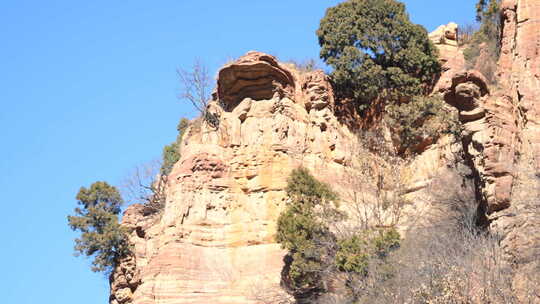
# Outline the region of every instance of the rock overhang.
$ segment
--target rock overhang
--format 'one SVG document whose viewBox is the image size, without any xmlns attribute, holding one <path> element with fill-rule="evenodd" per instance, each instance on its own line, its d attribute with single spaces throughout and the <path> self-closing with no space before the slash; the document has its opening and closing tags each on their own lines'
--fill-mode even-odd
<svg viewBox="0 0 540 304">
<path fill-rule="evenodd" d="M 280 65 L 275 57 L 259 52 L 251 51 L 232 63 L 226 65 L 218 72 L 217 87 L 217 97 L 226 111 L 231 111 L 245 98 L 250 98 L 254 100 L 266 100 L 271 99 L 277 94 L 281 97 L 293 97 L 295 90 L 295 80 L 293 74 L 286 68 Z"/>
</svg>

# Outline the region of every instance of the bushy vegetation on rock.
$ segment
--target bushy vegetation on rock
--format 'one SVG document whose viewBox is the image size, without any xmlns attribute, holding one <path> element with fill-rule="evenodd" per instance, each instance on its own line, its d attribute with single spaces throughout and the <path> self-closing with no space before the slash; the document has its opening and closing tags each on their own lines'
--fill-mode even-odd
<svg viewBox="0 0 540 304">
<path fill-rule="evenodd" d="M 347 296 L 356 300 L 355 283 L 365 277 L 370 271 L 370 264 L 373 259 L 384 259 L 390 251 L 399 247 L 400 237 L 396 230 L 382 228 L 378 229 L 372 228 L 361 230 L 350 230 L 336 229 L 347 217 L 338 207 L 338 197 L 328 185 L 317 180 L 304 167 L 292 171 L 287 185 L 288 205 L 278 218 L 276 239 L 288 252 L 285 266 L 282 273 L 282 280 L 285 286 L 300 302 L 305 301 L 313 301 L 328 291 L 329 286 L 339 284 L 351 289 L 347 291 Z"/>
<path fill-rule="evenodd" d="M 176 140 L 172 144 L 167 145 L 163 148 L 162 159 L 162 166 L 160 171 L 162 175 L 168 175 L 171 171 L 175 163 L 179 161 L 180 157 L 180 146 L 183 136 L 189 125 L 189 120 L 185 118 L 181 118 L 181 119 L 177 127 L 178 135 Z"/>
<path fill-rule="evenodd" d="M 332 69 L 331 75 L 338 100 L 352 100 L 358 110 L 363 111 L 373 104 L 375 109 L 370 110 L 381 114 L 370 114 L 385 118 L 388 127 L 393 131 L 394 143 L 401 154 L 412 151 L 416 148 L 435 140 L 443 133 L 454 132 L 456 119 L 443 109 L 444 102 L 437 98 L 427 97 L 441 70 L 437 50 L 430 40 L 427 32 L 422 26 L 411 23 L 404 4 L 395 0 L 349 0 L 328 9 L 317 32 L 321 48 L 320 56 Z"/>
<path fill-rule="evenodd" d="M 117 264 L 121 258 L 130 253 L 127 230 L 119 224 L 118 217 L 123 200 L 118 190 L 114 187 L 105 182 L 100 181 L 94 183 L 88 188 L 82 187 L 79 191 L 76 197 L 79 207 L 75 208 L 75 215 L 68 216 L 69 225 L 72 230 L 81 232 L 80 238 L 75 239 L 75 251 L 76 255 L 84 255 L 89 257 L 93 257 L 92 266 L 92 270 L 96 272 L 110 272 Z"/>
<path fill-rule="evenodd" d="M 334 237 L 328 226 L 328 222 L 337 220 L 341 215 L 336 208 L 337 196 L 328 185 L 317 181 L 304 167 L 293 171 L 290 176 L 286 190 L 289 200 L 287 207 L 278 217 L 276 241 L 289 251 L 288 256 L 289 262 L 285 270 L 285 279 L 289 288 L 297 295 L 301 295 L 311 292 L 324 290 L 323 281 L 323 274 L 328 265 L 326 259 L 330 256 L 333 249 L 320 244 L 334 244 Z"/>
<path fill-rule="evenodd" d="M 369 262 L 374 257 L 384 258 L 393 250 L 399 247 L 400 243 L 400 234 L 393 228 L 391 229 L 372 229 L 358 232 L 350 237 L 342 239 L 338 241 L 338 250 L 336 254 L 336 264 L 339 270 L 345 272 L 367 275 L 369 270 Z"/>
<path fill-rule="evenodd" d="M 320 56 L 333 70 L 331 74 L 339 97 L 353 99 L 360 110 L 364 109 L 376 98 L 398 100 L 404 97 L 426 93 L 440 70 L 436 49 L 428 38 L 428 33 L 421 25 L 413 24 L 410 20 L 403 3 L 395 0 L 349 0 L 328 9 L 317 32 L 321 48 Z"/>
<path fill-rule="evenodd" d="M 291 175 L 288 189 L 297 189 L 289 199 L 289 204 L 278 222 L 278 229 L 282 234 L 282 245 L 290 251 L 286 259 L 287 264 L 282 273 L 284 285 L 296 298 L 296 303 L 372 303 L 383 304 L 406 303 L 520 303 L 513 294 L 511 270 L 504 261 L 504 251 L 496 233 L 485 231 L 475 225 L 477 219 L 475 194 L 471 179 L 466 177 L 467 172 L 454 172 L 435 177 L 432 184 L 426 190 L 432 198 L 430 212 L 420 214 L 425 223 L 411 226 L 405 240 L 393 227 L 385 228 L 379 226 L 340 226 L 341 221 L 355 221 L 354 214 L 349 213 L 327 221 L 322 211 L 337 208 L 335 203 L 327 204 L 321 200 L 330 188 L 319 182 L 304 169 L 297 169 Z M 301 288 L 291 289 L 291 275 L 292 263 L 299 262 L 297 266 L 303 271 L 296 278 L 310 278 L 302 283 Z M 305 203 L 296 204 L 295 197 L 308 197 L 310 201 L 320 203 L 327 206 L 310 205 L 309 212 L 290 212 Z M 310 225 L 292 225 L 292 223 L 317 223 Z"/>
<path fill-rule="evenodd" d="M 431 97 L 416 96 L 410 102 L 397 104 L 391 104 L 386 107 L 385 120 L 392 130 L 395 135 L 395 141 L 398 147 L 399 152 L 414 152 L 419 145 L 434 142 L 443 134 L 447 134 L 460 135 L 460 126 L 457 115 L 457 112 L 446 106 L 444 101 L 439 96 Z"/>
<path fill-rule="evenodd" d="M 475 225 L 477 219 L 475 195 L 472 180 L 458 174 L 449 173 L 436 177 L 428 189 L 432 199 L 429 212 L 422 214 L 425 224 L 414 226 L 409 231 L 406 238 L 400 243 L 400 248 L 390 253 L 383 267 L 374 267 L 363 282 L 361 295 L 359 303 L 391 304 L 396 303 L 432 303 L 436 304 L 459 303 L 517 303 L 512 290 L 511 272 L 503 257 L 504 251 L 501 245 L 499 236 L 494 232 L 485 231 Z"/>
</svg>

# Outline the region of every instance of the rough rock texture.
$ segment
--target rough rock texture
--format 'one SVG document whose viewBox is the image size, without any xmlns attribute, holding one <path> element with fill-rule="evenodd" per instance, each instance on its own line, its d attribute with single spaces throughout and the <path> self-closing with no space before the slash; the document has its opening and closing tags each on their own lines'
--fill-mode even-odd
<svg viewBox="0 0 540 304">
<path fill-rule="evenodd" d="M 459 118 L 463 125 L 465 133 L 463 144 L 463 148 L 476 175 L 477 188 L 483 205 L 481 209 L 489 213 L 509 207 L 514 174 L 514 165 L 517 141 L 517 130 L 516 119 L 512 100 L 500 91 L 490 92 L 486 78 L 479 72 L 475 70 L 467 71 L 462 49 L 458 47 L 457 40 L 452 40 L 459 38 L 456 25 L 452 23 L 442 26 L 429 35 L 439 50 L 441 61 L 443 65 L 443 72 L 433 92 L 442 94 L 446 102 L 456 108 L 459 112 Z"/>
<path fill-rule="evenodd" d="M 270 100 L 275 96 L 279 98 L 287 97 L 292 98 L 295 88 L 295 82 L 290 71 L 279 66 L 276 59 L 272 56 L 257 52 L 250 52 L 235 62 L 224 67 L 219 71 L 217 93 L 219 98 L 225 105 L 224 110 L 231 111 L 243 100 L 248 97 L 257 100 Z"/>
<path fill-rule="evenodd" d="M 433 32 L 428 35 L 439 51 L 439 57 L 442 67 L 442 74 L 435 87 L 433 92 L 438 92 L 446 89 L 451 86 L 453 76 L 457 73 L 463 72 L 465 69 L 465 61 L 463 52 L 458 45 L 459 34 L 458 31 L 458 26 L 454 23 L 450 23 L 447 25 L 442 25 Z"/>
<path fill-rule="evenodd" d="M 500 56 L 497 75 L 498 84 L 489 90 L 483 77 L 478 71 L 458 72 L 451 74 L 451 85 L 442 82 L 438 90 L 444 94 L 446 101 L 458 109 L 466 130 L 464 148 L 477 175 L 477 188 L 481 201 L 481 210 L 486 216 L 486 224 L 501 236 L 506 260 L 515 273 L 513 285 L 520 302 L 527 303 L 540 303 L 540 287 L 538 283 L 540 266 L 538 259 L 540 255 L 540 185 L 538 181 L 540 162 L 540 2 L 535 0 L 504 0 L 501 4 L 502 10 L 501 14 L 503 26 Z"/>
<path fill-rule="evenodd" d="M 284 252 L 273 240 L 277 216 L 284 206 L 286 179 L 293 168 L 302 165 L 310 169 L 318 178 L 331 183 L 339 193 L 346 193 L 345 173 L 353 168 L 353 159 L 359 143 L 347 127 L 339 123 L 334 112 L 334 97 L 330 84 L 322 71 L 303 73 L 278 63 L 273 56 L 252 51 L 224 68 L 218 74 L 217 89 L 207 110 L 220 120 L 218 128 L 199 121 L 192 123 L 182 144 L 182 157 L 168 177 L 166 208 L 160 218 L 145 217 L 142 206 L 130 206 L 123 217 L 123 225 L 132 228 L 131 240 L 134 244 L 134 255 L 125 259 L 111 275 L 111 304 L 237 303 L 260 303 L 254 296 L 278 290 Z M 440 50 L 443 73 L 434 90 L 458 111 L 466 133 L 461 147 L 444 137 L 415 158 L 402 173 L 406 179 L 405 192 L 416 198 L 453 159 L 453 155 L 463 150 L 474 176 L 484 224 L 500 234 L 508 263 L 515 272 L 514 287 L 521 301 L 536 303 L 538 297 L 530 298 L 531 291 L 539 292 L 540 212 L 538 172 L 540 167 L 540 2 L 533 0 L 503 0 L 502 5 L 503 35 L 497 87 L 488 86 L 486 78 L 475 70 L 466 71 L 456 24 L 442 26 L 429 36 Z M 414 217 L 429 205 L 410 207 Z"/>
<path fill-rule="evenodd" d="M 318 177 L 339 187 L 339 178 L 352 157 L 352 146 L 356 138 L 338 122 L 333 112 L 333 92 L 323 71 L 300 73 L 279 64 L 274 57 L 259 52 L 251 52 L 220 70 L 214 99 L 209 106 L 209 112 L 220 118 L 219 128 L 214 128 L 200 121 L 193 122 L 181 146 L 182 158 L 174 167 L 168 178 L 166 207 L 160 219 L 144 220 L 139 216 L 143 211 L 137 206 L 129 207 L 124 216 L 124 224 L 135 228 L 131 238 L 135 246 L 135 256 L 125 261 L 113 275 L 111 303 L 161 304 L 188 303 L 257 303 L 253 297 L 269 290 L 278 290 L 284 252 L 274 240 L 277 217 L 284 206 L 286 181 L 291 170 L 302 165 L 312 170 Z"/>
<path fill-rule="evenodd" d="M 448 24 L 440 26 L 435 30 L 429 34 L 429 38 L 436 44 L 441 45 L 447 45 L 458 46 L 458 25 L 452 22 Z"/>
<path fill-rule="evenodd" d="M 532 292 L 538 293 L 533 303 L 540 303 L 540 284 L 538 284 L 540 269 L 538 258 L 540 254 L 540 216 L 539 185 L 538 180 L 540 164 L 540 2 L 535 0 L 504 0 L 502 4 L 502 19 L 503 23 L 502 46 L 499 68 L 500 85 L 510 113 L 514 118 L 518 127 L 518 144 L 515 162 L 518 173 L 510 202 L 510 207 L 495 213 L 491 215 L 492 227 L 501 233 L 504 237 L 502 243 L 506 250 L 508 258 L 517 274 L 513 284 L 523 302 L 529 301 L 526 296 Z"/>
<path fill-rule="evenodd" d="M 500 81 L 505 93 L 514 103 L 521 122 L 521 140 L 529 148 L 535 164 L 536 169 L 540 169 L 540 104 L 539 100 L 540 92 L 540 2 L 532 0 L 511 1 L 507 0 L 502 2 L 503 12 L 503 27 L 502 48 L 499 69 Z"/>
<path fill-rule="evenodd" d="M 511 101 L 499 94 L 490 95 L 486 80 L 478 71 L 472 71 L 455 74 L 452 79 L 452 84 L 444 93 L 445 101 L 459 110 L 459 118 L 464 128 L 463 148 L 471 163 L 477 175 L 477 185 L 481 195 L 482 209 L 489 214 L 508 207 L 510 203 L 511 190 L 514 176 L 514 162 L 517 139 L 517 128 L 513 114 Z"/>
</svg>

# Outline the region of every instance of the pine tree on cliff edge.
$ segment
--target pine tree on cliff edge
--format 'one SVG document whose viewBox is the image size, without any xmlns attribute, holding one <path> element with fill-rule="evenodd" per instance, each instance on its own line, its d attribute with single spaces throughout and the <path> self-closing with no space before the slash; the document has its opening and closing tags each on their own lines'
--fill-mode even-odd
<svg viewBox="0 0 540 304">
<path fill-rule="evenodd" d="M 79 207 L 75 208 L 75 215 L 68 216 L 68 221 L 69 225 L 72 230 L 81 232 L 80 238 L 75 239 L 75 255 L 93 256 L 92 267 L 92 271 L 97 272 L 104 272 L 108 273 L 114 269 L 120 258 L 127 255 L 130 250 L 128 242 L 126 229 L 119 224 L 118 217 L 123 200 L 118 190 L 114 186 L 110 186 L 108 183 L 99 181 L 92 184 L 89 188 L 81 187 L 76 197 Z"/>
</svg>

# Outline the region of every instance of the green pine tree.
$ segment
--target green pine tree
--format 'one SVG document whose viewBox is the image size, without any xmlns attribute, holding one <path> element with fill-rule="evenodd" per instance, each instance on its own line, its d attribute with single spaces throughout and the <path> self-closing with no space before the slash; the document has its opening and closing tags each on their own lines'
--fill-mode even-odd
<svg viewBox="0 0 540 304">
<path fill-rule="evenodd" d="M 292 171 L 286 190 L 289 200 L 288 206 L 278 217 L 276 241 L 289 251 L 288 257 L 290 262 L 285 269 L 284 278 L 296 296 L 323 289 L 323 271 L 328 265 L 327 259 L 332 256 L 330 247 L 320 245 L 335 243 L 334 236 L 330 231 L 327 224 L 339 218 L 340 214 L 335 207 L 337 196 L 327 184 L 318 181 L 311 175 L 307 169 L 301 168 Z"/>
<path fill-rule="evenodd" d="M 92 270 L 96 272 L 110 272 L 117 264 L 119 259 L 130 253 L 130 247 L 128 241 L 128 235 L 126 229 L 120 225 L 118 218 L 123 201 L 118 190 L 114 187 L 105 182 L 98 181 L 94 183 L 88 188 L 82 187 L 79 191 L 76 197 L 79 207 L 75 208 L 75 215 L 68 216 L 68 221 L 69 225 L 72 230 L 81 232 L 80 238 L 75 239 L 75 251 L 76 255 L 93 256 L 92 266 Z"/>
<path fill-rule="evenodd" d="M 405 10 L 405 4 L 395 0 L 349 0 L 328 9 L 317 32 L 321 48 L 320 57 L 333 68 L 331 75 L 338 93 L 342 97 L 351 98 L 356 101 L 360 109 L 365 109 L 376 97 L 383 97 L 387 99 L 394 99 L 426 93 L 440 70 L 436 49 L 429 40 L 427 31 L 421 25 L 413 24 Z"/>
</svg>

